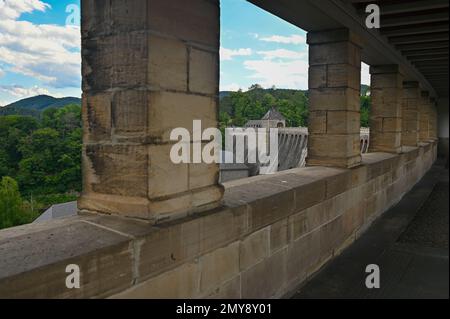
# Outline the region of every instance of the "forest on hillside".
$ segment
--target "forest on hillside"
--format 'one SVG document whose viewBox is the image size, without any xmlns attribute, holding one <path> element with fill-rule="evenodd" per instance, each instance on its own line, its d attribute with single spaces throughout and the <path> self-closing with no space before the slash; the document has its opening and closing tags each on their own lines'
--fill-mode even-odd
<svg viewBox="0 0 450 319">
<path fill-rule="evenodd" d="M 0 116 L 0 176 L 0 229 L 30 222 L 36 218 L 48 205 L 74 200 L 81 189 L 81 150 L 82 140 L 81 109 L 80 105 L 69 105 L 59 108 L 48 108 L 44 110 L 39 118 L 20 115 L 12 115 Z"/>
</svg>

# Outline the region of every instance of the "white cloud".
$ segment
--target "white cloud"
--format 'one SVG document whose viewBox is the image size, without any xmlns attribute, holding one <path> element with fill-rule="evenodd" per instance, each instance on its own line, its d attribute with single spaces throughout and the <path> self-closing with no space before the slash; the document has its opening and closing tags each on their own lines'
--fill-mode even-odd
<svg viewBox="0 0 450 319">
<path fill-rule="evenodd" d="M 242 89 L 240 85 L 236 83 L 230 83 L 232 84 L 224 85 L 220 84 L 220 91 L 231 91 L 235 92 L 240 90 L 241 89 Z"/>
<path fill-rule="evenodd" d="M 252 50 L 249 48 L 243 48 L 234 50 L 221 47 L 220 50 L 220 59 L 223 61 L 228 61 L 233 59 L 233 57 L 238 56 L 248 56 L 252 55 Z"/>
<path fill-rule="evenodd" d="M 370 66 L 364 63 L 362 63 L 361 66 L 361 83 L 366 85 L 370 85 L 371 81 L 370 71 Z"/>
<path fill-rule="evenodd" d="M 279 61 L 281 60 L 266 60 L 250 60 L 244 62 L 244 66 L 249 70 L 255 72 L 249 77 L 256 80 L 256 82 L 264 87 L 270 87 L 274 85 L 279 88 L 300 89 L 308 89 L 308 62 L 303 60 Z"/>
<path fill-rule="evenodd" d="M 272 42 L 286 44 L 297 44 L 295 45 L 301 44 L 305 44 L 307 39 L 303 36 L 299 35 L 283 36 L 278 35 L 274 35 L 269 37 L 260 38 L 261 41 Z"/>
<path fill-rule="evenodd" d="M 0 78 L 4 76 L 5 74 L 5 73 L 0 67 Z"/>
<path fill-rule="evenodd" d="M 31 87 L 27 88 L 24 87 L 19 85 L 4 85 L 0 86 L 0 91 L 4 92 L 10 95 L 19 99 L 30 97 L 38 95 L 52 95 L 49 91 L 48 89 L 36 86 Z"/>
<path fill-rule="evenodd" d="M 283 49 L 276 49 L 278 50 L 264 51 L 260 51 L 256 52 L 260 55 L 263 55 L 265 59 L 271 60 L 272 59 L 302 59 L 306 57 L 306 54 L 302 52 L 295 51 Z"/>
<path fill-rule="evenodd" d="M 47 8 L 51 8 L 50 5 L 39 0 L 0 0 L 0 20 L 7 19 L 11 19 L 13 20 L 18 18 L 23 13 L 30 13 L 35 10 L 44 12 Z"/>
<path fill-rule="evenodd" d="M 30 22 L 16 20 L 23 12 L 44 11 L 51 6 L 39 0 L 0 0 L 0 61 L 9 65 L 11 71 L 35 78 L 52 87 L 73 87 L 80 86 L 81 79 L 80 30 L 78 26 L 62 26 L 43 24 L 34 24 Z"/>
</svg>

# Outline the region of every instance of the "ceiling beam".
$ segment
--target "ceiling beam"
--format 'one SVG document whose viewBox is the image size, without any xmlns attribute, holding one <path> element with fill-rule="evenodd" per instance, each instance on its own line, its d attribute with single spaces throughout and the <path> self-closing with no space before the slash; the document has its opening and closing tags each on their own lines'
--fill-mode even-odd
<svg viewBox="0 0 450 319">
<path fill-rule="evenodd" d="M 416 15 L 406 16 L 381 16 L 381 27 L 391 27 L 407 25 L 413 25 L 417 24 L 434 22 L 443 21 L 448 21 L 449 17 L 448 12 L 438 12 L 436 13 L 432 13 Z"/>
<path fill-rule="evenodd" d="M 395 27 L 397 28 L 390 28 L 386 29 L 381 28 L 380 31 L 382 34 L 389 37 L 394 36 L 398 36 L 418 34 L 423 34 L 449 31 L 449 27 L 447 23 L 440 24 L 434 24 L 430 25 L 430 24 L 415 26 L 410 26 L 403 28 Z"/>
<path fill-rule="evenodd" d="M 439 49 L 421 50 L 417 50 L 405 51 L 405 53 L 404 55 L 408 57 L 419 56 L 425 56 L 439 54 L 447 54 L 448 56 L 449 50 L 448 48 L 441 48 L 443 49 Z"/>
<path fill-rule="evenodd" d="M 436 33 L 421 35 L 398 36 L 394 37 L 389 37 L 389 41 L 394 44 L 403 44 L 418 43 L 422 43 L 438 41 L 448 41 L 449 37 L 449 36 L 448 32 L 439 32 L 441 33 Z"/>
<path fill-rule="evenodd" d="M 381 10 L 381 14 L 391 14 L 413 12 L 422 11 L 435 9 L 446 8 L 448 7 L 448 0 L 421 0 L 417 1 L 409 1 L 406 3 L 402 3 L 401 1 L 398 3 L 385 4 L 381 3 L 379 5 Z"/>
<path fill-rule="evenodd" d="M 429 42 L 418 44 L 412 43 L 414 44 L 401 44 L 396 46 L 398 50 L 403 51 L 413 50 L 434 49 L 448 48 L 450 42 L 446 41 L 437 41 L 435 42 Z"/>
<path fill-rule="evenodd" d="M 414 62 L 429 61 L 441 60 L 443 59 L 448 60 L 448 54 L 444 54 L 438 55 L 439 54 L 432 56 L 433 55 L 427 56 L 423 56 L 407 57 L 408 59 L 414 63 Z"/>
<path fill-rule="evenodd" d="M 446 58 L 441 58 L 439 59 L 432 61 L 416 62 L 418 63 L 414 62 L 412 63 L 416 65 L 416 66 L 419 65 L 425 66 L 430 65 L 444 65 L 448 64 L 448 59 Z"/>
</svg>

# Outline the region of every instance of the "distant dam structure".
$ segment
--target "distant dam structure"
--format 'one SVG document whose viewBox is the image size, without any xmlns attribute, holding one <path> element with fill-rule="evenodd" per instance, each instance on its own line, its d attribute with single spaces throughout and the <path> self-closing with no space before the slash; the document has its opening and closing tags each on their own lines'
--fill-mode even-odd
<svg viewBox="0 0 450 319">
<path fill-rule="evenodd" d="M 277 166 L 273 166 L 265 167 L 265 173 L 270 174 L 295 168 L 305 167 L 308 150 L 308 127 L 284 128 L 278 127 L 278 161 Z M 259 163 L 249 163 L 246 159 L 245 163 L 222 163 L 220 167 L 220 181 L 222 182 L 254 176 L 261 174 L 261 169 L 262 165 Z M 368 153 L 370 142 L 370 128 L 360 128 L 360 142 L 361 154 Z M 243 128 L 233 128 L 237 135 L 242 132 Z M 253 128 L 251 125 L 246 128 Z M 246 152 L 248 155 L 248 148 Z"/>
</svg>

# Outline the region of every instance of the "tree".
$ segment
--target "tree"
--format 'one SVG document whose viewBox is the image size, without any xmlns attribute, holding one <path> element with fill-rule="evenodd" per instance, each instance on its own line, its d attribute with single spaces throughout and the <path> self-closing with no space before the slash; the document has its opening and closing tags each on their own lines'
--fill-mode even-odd
<svg viewBox="0 0 450 319">
<path fill-rule="evenodd" d="M 21 139 L 25 137 L 38 127 L 38 121 L 32 117 L 15 115 L 10 115 L 6 116 L 0 116 L 0 143 L 1 147 L 0 156 L 0 177 L 12 174 L 17 171 L 19 163 L 22 157 L 22 155 L 19 149 Z"/>
<path fill-rule="evenodd" d="M 25 215 L 22 206 L 22 200 L 17 182 L 13 179 L 9 177 L 2 177 L 0 184 L 0 229 L 14 226 L 24 221 Z"/>
<path fill-rule="evenodd" d="M 369 95 L 364 95 L 366 96 L 361 96 L 361 108 L 360 112 L 361 118 L 361 127 L 370 127 L 370 108 L 371 100 Z"/>
</svg>

